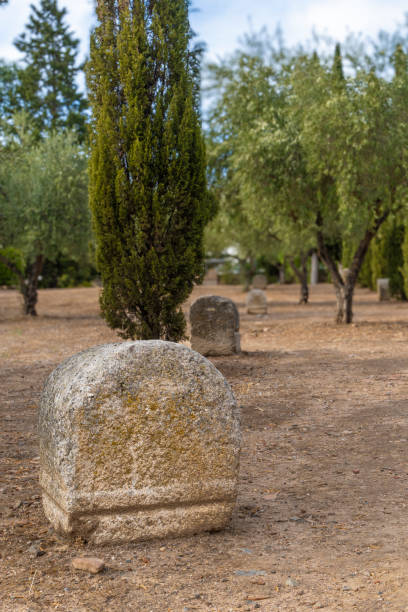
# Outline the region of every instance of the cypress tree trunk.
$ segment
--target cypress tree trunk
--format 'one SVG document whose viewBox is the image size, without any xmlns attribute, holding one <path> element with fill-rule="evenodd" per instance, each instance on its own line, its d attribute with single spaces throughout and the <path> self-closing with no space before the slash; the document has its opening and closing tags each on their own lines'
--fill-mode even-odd
<svg viewBox="0 0 408 612">
<path fill-rule="evenodd" d="M 192 35 L 188 18 L 188 0 L 97 0 L 97 11 L 99 23 L 91 41 L 91 58 L 88 69 L 88 84 L 93 115 L 91 132 L 90 199 L 97 244 L 97 260 L 103 283 L 101 302 L 102 312 L 109 325 L 126 338 L 180 340 L 185 333 L 185 319 L 180 307 L 204 273 L 203 230 L 215 209 L 206 186 L 206 162 L 196 93 L 197 58 L 191 50 Z"/>
</svg>

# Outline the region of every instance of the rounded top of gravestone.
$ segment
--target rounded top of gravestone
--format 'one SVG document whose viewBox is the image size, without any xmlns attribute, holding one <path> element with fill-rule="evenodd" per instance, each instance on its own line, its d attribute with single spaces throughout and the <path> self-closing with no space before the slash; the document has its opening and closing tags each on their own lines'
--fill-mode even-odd
<svg viewBox="0 0 408 612">
<path fill-rule="evenodd" d="M 237 307 L 233 301 L 221 296 L 212 295 L 208 296 L 203 296 L 195 300 L 190 309 L 190 322 L 196 329 L 199 322 L 209 321 L 212 325 L 221 326 L 224 324 L 232 321 L 235 330 L 239 330 L 239 313 Z"/>
<path fill-rule="evenodd" d="M 253 289 L 248 293 L 247 300 L 247 304 L 252 303 L 267 304 L 267 299 L 266 295 L 263 290 L 257 289 Z"/>
</svg>

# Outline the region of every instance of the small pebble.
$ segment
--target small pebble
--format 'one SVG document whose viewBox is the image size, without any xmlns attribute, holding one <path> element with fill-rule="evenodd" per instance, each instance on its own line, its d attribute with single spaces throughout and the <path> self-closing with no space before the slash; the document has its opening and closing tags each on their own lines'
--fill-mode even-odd
<svg viewBox="0 0 408 612">
<path fill-rule="evenodd" d="M 286 586 L 292 587 L 296 587 L 300 584 L 296 580 L 289 577 L 286 581 Z"/>
<path fill-rule="evenodd" d="M 234 575 L 243 576 L 264 576 L 266 575 L 266 571 L 262 570 L 236 570 Z"/>
<path fill-rule="evenodd" d="M 28 552 L 29 552 L 31 558 L 36 558 L 44 555 L 45 553 L 45 551 L 41 549 L 39 545 L 33 544 L 28 548 Z"/>
<path fill-rule="evenodd" d="M 105 565 L 103 560 L 98 558 L 92 557 L 81 557 L 79 558 L 75 558 L 72 560 L 72 564 L 75 569 L 86 571 L 95 574 L 96 574 L 103 570 Z"/>
<path fill-rule="evenodd" d="M 252 578 L 250 582 L 253 584 L 261 585 L 265 585 L 265 581 L 264 579 L 260 577 Z"/>
</svg>

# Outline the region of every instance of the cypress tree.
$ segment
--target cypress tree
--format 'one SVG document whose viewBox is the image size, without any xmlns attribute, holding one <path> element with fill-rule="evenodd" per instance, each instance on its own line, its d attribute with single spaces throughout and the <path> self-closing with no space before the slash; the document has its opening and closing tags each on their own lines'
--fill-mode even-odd
<svg viewBox="0 0 408 612">
<path fill-rule="evenodd" d="M 335 47 L 334 57 L 333 62 L 333 66 L 332 70 L 335 77 L 339 83 L 344 83 L 345 80 L 343 68 L 343 63 L 340 43 L 337 43 Z"/>
<path fill-rule="evenodd" d="M 91 129 L 90 198 L 97 244 L 97 260 L 103 283 L 101 306 L 103 315 L 111 327 L 117 329 L 123 338 L 180 340 L 184 336 L 185 320 L 180 307 L 203 274 L 203 230 L 213 211 L 213 204 L 207 192 L 205 150 L 201 130 L 196 91 L 197 58 L 191 49 L 192 36 L 188 16 L 189 0 L 97 0 L 98 25 L 91 39 L 91 57 L 88 68 L 88 84 L 93 115 Z"/>
<path fill-rule="evenodd" d="M 83 67 L 76 65 L 79 41 L 75 39 L 64 22 L 67 10 L 58 8 L 57 0 L 41 0 L 39 7 L 31 5 L 31 12 L 26 29 L 13 43 L 24 56 L 22 61 L 23 67 L 19 72 L 20 84 L 19 92 L 22 106 L 30 116 L 40 135 L 46 132 L 64 129 L 75 130 L 81 139 L 85 136 L 86 130 L 85 126 L 86 120 L 85 112 L 87 103 L 76 82 L 76 77 Z"/>
</svg>

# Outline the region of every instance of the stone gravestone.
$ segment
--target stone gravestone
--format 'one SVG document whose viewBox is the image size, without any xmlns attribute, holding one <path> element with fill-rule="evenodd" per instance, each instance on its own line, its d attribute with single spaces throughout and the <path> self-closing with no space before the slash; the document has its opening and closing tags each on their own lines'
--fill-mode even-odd
<svg viewBox="0 0 408 612">
<path fill-rule="evenodd" d="M 218 284 L 218 273 L 216 268 L 212 268 L 208 270 L 207 271 L 203 281 L 203 285 L 213 285 Z"/>
<path fill-rule="evenodd" d="M 318 256 L 316 252 L 313 252 L 311 258 L 311 263 L 310 280 L 310 284 L 313 285 L 317 285 L 319 282 L 319 260 Z"/>
<path fill-rule="evenodd" d="M 379 299 L 379 301 L 386 301 L 390 300 L 390 289 L 389 285 L 390 281 L 389 278 L 383 278 L 381 279 L 377 279 L 377 288 Z"/>
<path fill-rule="evenodd" d="M 143 341 L 103 345 L 85 350 L 62 363 L 48 378 L 42 396 L 40 410 L 40 476 L 45 514 L 57 531 L 70 536 L 81 536 L 91 543 L 127 542 L 166 536 L 176 536 L 224 528 L 231 517 L 236 497 L 240 442 L 239 415 L 232 392 L 222 374 L 204 357 L 179 344 L 159 341 Z"/>
<path fill-rule="evenodd" d="M 204 296 L 197 299 L 192 305 L 190 311 L 191 335 L 191 345 L 192 349 L 206 356 L 228 355 L 240 352 L 239 317 L 238 309 L 232 300 L 218 296 Z"/>
<path fill-rule="evenodd" d="M 262 290 L 254 289 L 249 292 L 246 303 L 247 309 L 247 314 L 267 314 L 267 299 L 265 294 Z"/>
<path fill-rule="evenodd" d="M 252 287 L 255 289 L 265 290 L 267 287 L 267 279 L 265 275 L 261 274 L 258 274 L 253 277 L 252 283 Z"/>
</svg>

